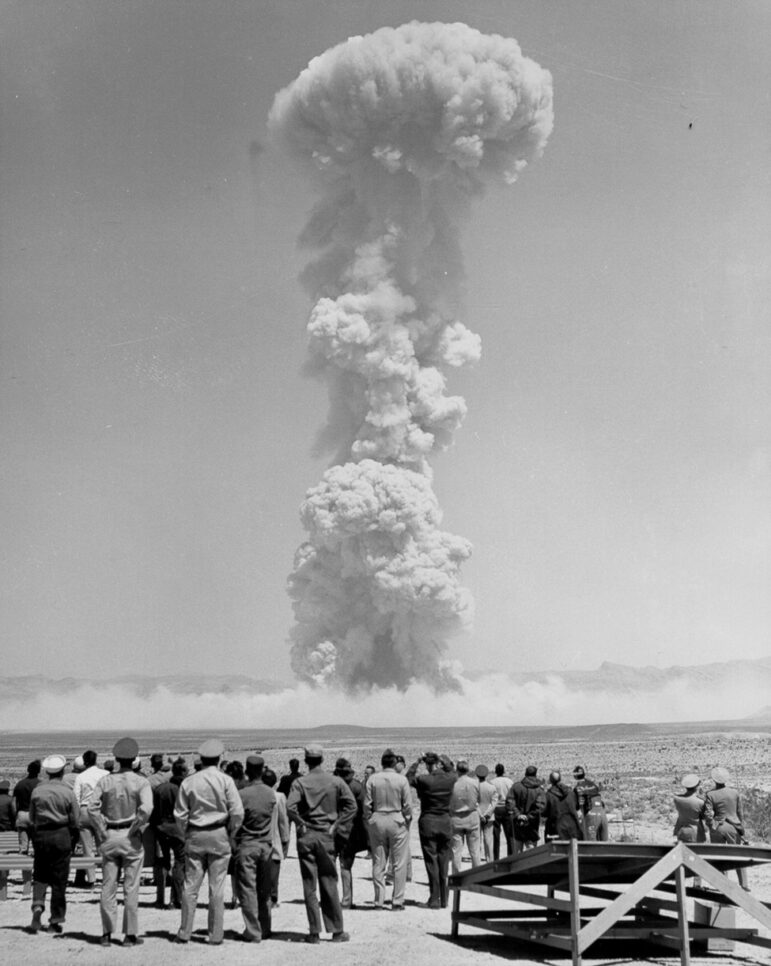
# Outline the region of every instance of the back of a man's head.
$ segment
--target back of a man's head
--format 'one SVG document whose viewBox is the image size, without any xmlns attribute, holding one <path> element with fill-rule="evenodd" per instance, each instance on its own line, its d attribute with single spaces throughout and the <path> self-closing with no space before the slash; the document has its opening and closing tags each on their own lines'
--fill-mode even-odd
<svg viewBox="0 0 771 966">
<path fill-rule="evenodd" d="M 93 750 L 86 750 L 82 756 L 85 768 L 90 768 L 97 764 L 97 753 Z"/>
<path fill-rule="evenodd" d="M 381 764 L 382 768 L 395 768 L 397 755 L 390 749 L 386 749 L 381 756 Z"/>
<path fill-rule="evenodd" d="M 188 773 L 187 763 L 181 759 L 173 761 L 171 768 L 172 777 L 178 778 L 185 777 Z"/>
<path fill-rule="evenodd" d="M 552 785 L 556 785 L 560 783 L 561 779 L 561 774 L 559 770 L 555 770 L 551 772 L 550 771 L 549 780 Z"/>
<path fill-rule="evenodd" d="M 291 772 L 297 772 L 299 769 L 300 763 L 297 758 L 293 758 L 288 761 L 289 767 Z"/>
<path fill-rule="evenodd" d="M 315 768 L 321 765 L 323 761 L 323 757 L 315 757 L 305 756 L 305 762 L 308 768 L 311 769 Z"/>
<path fill-rule="evenodd" d="M 262 778 L 263 783 L 272 789 L 277 783 L 277 773 L 271 769 L 267 767 L 263 769 Z"/>
<path fill-rule="evenodd" d="M 163 768 L 164 759 L 163 754 L 159 753 L 153 753 L 150 757 L 150 764 L 154 771 L 159 771 Z"/>
<path fill-rule="evenodd" d="M 467 774 L 469 770 L 469 765 L 467 761 L 463 759 L 459 759 L 456 764 L 456 771 L 461 775 Z"/>
<path fill-rule="evenodd" d="M 525 777 L 535 777 L 537 774 L 537 767 L 533 765 L 528 765 L 525 770 Z"/>
<path fill-rule="evenodd" d="M 27 767 L 27 773 L 29 778 L 35 778 L 39 776 L 42 766 L 41 760 L 37 759 L 29 763 Z"/>
</svg>

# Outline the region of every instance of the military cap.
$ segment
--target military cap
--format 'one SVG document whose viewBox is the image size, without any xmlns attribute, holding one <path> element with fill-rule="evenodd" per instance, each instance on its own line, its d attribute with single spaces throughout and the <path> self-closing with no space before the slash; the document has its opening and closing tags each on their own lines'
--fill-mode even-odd
<svg viewBox="0 0 771 966">
<path fill-rule="evenodd" d="M 317 744 L 312 744 L 305 747 L 304 752 L 306 758 L 315 758 L 319 759 L 323 758 L 323 748 Z"/>
<path fill-rule="evenodd" d="M 479 764 L 481 765 L 476 766 L 475 773 L 477 777 L 481 780 L 485 779 L 489 773 L 489 770 L 487 766 L 483 764 Z"/>
<path fill-rule="evenodd" d="M 685 789 L 692 789 L 697 787 L 701 779 L 697 774 L 693 773 L 685 774 L 681 779 L 681 783 Z"/>
<path fill-rule="evenodd" d="M 123 760 L 133 760 L 137 757 L 139 750 L 138 742 L 134 739 L 129 737 L 125 737 L 118 740 L 113 747 L 113 753 L 116 759 Z"/>
<path fill-rule="evenodd" d="M 727 785 L 730 780 L 730 774 L 726 768 L 722 767 L 716 767 L 711 772 L 711 778 L 716 784 L 723 785 Z"/>
<path fill-rule="evenodd" d="M 73 769 L 77 771 L 85 770 L 85 763 L 82 755 L 79 755 L 74 759 L 73 764 Z"/>
<path fill-rule="evenodd" d="M 10 789 L 10 781 L 6 779 L 2 779 L 4 780 L 0 780 L 0 792 L 7 791 Z"/>
<path fill-rule="evenodd" d="M 42 763 L 42 768 L 50 774 L 54 774 L 63 770 L 66 765 L 66 760 L 63 756 L 54 754 L 45 758 Z"/>
<path fill-rule="evenodd" d="M 249 754 L 246 759 L 246 765 L 253 767 L 263 767 L 265 763 L 264 757 L 254 754 Z"/>
<path fill-rule="evenodd" d="M 224 744 L 219 739 L 213 738 L 203 742 L 198 749 L 198 754 L 203 758 L 209 759 L 218 758 L 225 752 Z"/>
</svg>

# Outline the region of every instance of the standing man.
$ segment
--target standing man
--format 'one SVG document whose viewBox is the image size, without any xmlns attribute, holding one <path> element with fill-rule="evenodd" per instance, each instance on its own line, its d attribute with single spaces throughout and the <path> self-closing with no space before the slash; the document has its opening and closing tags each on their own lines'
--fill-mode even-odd
<svg viewBox="0 0 771 966">
<path fill-rule="evenodd" d="M 505 773 L 505 766 L 501 763 L 497 763 L 494 768 L 495 776 L 491 781 L 498 793 L 498 801 L 495 807 L 493 819 L 493 858 L 497 861 L 500 856 L 500 842 L 502 833 L 505 841 L 507 855 L 512 855 L 514 851 L 514 845 L 511 824 L 506 804 L 507 797 L 514 782 Z"/>
<path fill-rule="evenodd" d="M 541 781 L 537 777 L 537 766 L 530 765 L 526 767 L 523 779 L 513 784 L 506 801 L 507 810 L 512 824 L 515 850 L 517 852 L 533 848 L 538 844 L 540 821 L 545 805 L 545 795 Z"/>
<path fill-rule="evenodd" d="M 27 765 L 27 774 L 25 778 L 16 783 L 13 792 L 13 796 L 16 809 L 16 825 L 19 841 L 19 850 L 21 854 L 29 854 L 29 810 L 32 791 L 40 782 L 41 761 L 37 759 Z"/>
<path fill-rule="evenodd" d="M 356 814 L 357 806 L 355 798 L 343 779 L 322 770 L 323 750 L 318 744 L 305 747 L 305 762 L 309 772 L 293 782 L 287 801 L 288 816 L 296 826 L 297 846 L 309 931 L 304 941 L 311 943 L 319 943 L 322 917 L 325 929 L 332 933 L 332 942 L 347 942 L 350 938 L 343 928 L 343 916 L 337 885 L 334 838 L 338 828 L 343 829 L 350 825 Z M 318 885 L 321 900 L 320 907 L 316 891 Z"/>
<path fill-rule="evenodd" d="M 166 908 L 165 897 L 166 874 L 171 870 L 171 906 L 180 910 L 185 876 L 184 840 L 174 817 L 174 811 L 181 784 L 188 772 L 185 760 L 180 758 L 172 763 L 170 779 L 153 787 L 153 811 L 151 817 L 151 824 L 155 830 L 156 843 L 161 855 L 162 877 L 155 879 L 156 889 L 156 908 Z M 171 861 L 173 854 L 173 866 Z"/>
<path fill-rule="evenodd" d="M 101 946 L 110 947 L 112 934 L 117 930 L 117 889 L 119 876 L 122 870 L 124 905 L 123 918 L 124 946 L 135 946 L 144 942 L 138 935 L 138 901 L 144 852 L 141 835 L 149 821 L 153 805 L 151 789 L 147 779 L 131 770 L 139 749 L 136 740 L 127 736 L 115 743 L 113 751 L 119 770 L 105 775 L 96 784 L 89 803 L 89 815 L 102 858 L 102 886 L 100 904 L 102 927 Z"/>
<path fill-rule="evenodd" d="M 216 945 L 223 943 L 225 887 L 231 851 L 231 839 L 235 837 L 243 819 L 244 809 L 233 779 L 218 767 L 225 746 L 217 739 L 209 739 L 198 748 L 202 768 L 190 775 L 181 783 L 174 813 L 180 832 L 185 836 L 185 881 L 182 899 L 181 926 L 173 941 L 184 944 L 189 942 L 192 932 L 198 896 L 204 875 L 208 873 L 209 894 L 208 921 L 209 944 Z"/>
<path fill-rule="evenodd" d="M 338 825 L 335 835 L 335 854 L 339 860 L 342 889 L 341 908 L 346 909 L 353 908 L 353 881 L 352 870 L 357 852 L 370 850 L 369 837 L 364 818 L 364 785 L 355 778 L 355 773 L 348 759 L 342 757 L 337 759 L 336 766 L 333 774 L 343 779 L 356 799 L 357 811 L 351 823 L 345 826 Z"/>
<path fill-rule="evenodd" d="M 452 832 L 450 813 L 450 801 L 457 773 L 445 765 L 440 765 L 439 755 L 429 750 L 408 768 L 406 775 L 409 782 L 416 790 L 421 808 L 418 826 L 425 867 L 429 882 L 429 899 L 426 905 L 432 909 L 446 908 L 448 901 L 448 868 L 451 854 Z M 426 766 L 427 773 L 418 775 L 417 770 L 421 762 Z"/>
<path fill-rule="evenodd" d="M 364 818 L 368 825 L 372 856 L 375 909 L 384 909 L 386 887 L 385 878 L 387 865 L 390 858 L 393 872 L 392 911 L 404 911 L 409 841 L 408 830 L 412 812 L 410 786 L 406 777 L 395 770 L 396 754 L 388 748 L 381 757 L 382 770 L 372 775 L 365 786 L 364 807 Z"/>
<path fill-rule="evenodd" d="M 66 761 L 63 756 L 51 755 L 41 765 L 48 775 L 50 781 L 36 785 L 31 794 L 29 806 L 29 820 L 34 851 L 32 909 L 33 915 L 29 931 L 36 932 L 40 930 L 48 885 L 51 889 L 49 932 L 61 933 L 66 914 L 66 889 L 69 876 L 71 853 L 78 836 L 79 820 L 79 808 L 72 790 L 63 780 Z"/>
<path fill-rule="evenodd" d="M 293 758 L 288 761 L 290 772 L 281 776 L 277 791 L 288 797 L 288 795 L 293 783 L 301 776 L 299 768 L 300 764 L 299 759 Z"/>
<path fill-rule="evenodd" d="M 499 802 L 498 791 L 492 782 L 488 780 L 489 770 L 485 764 L 479 764 L 474 771 L 479 783 L 479 802 L 478 806 L 480 829 L 480 835 L 484 848 L 484 861 L 489 862 L 493 860 L 494 854 L 494 818 L 495 808 Z"/>
<path fill-rule="evenodd" d="M 274 791 L 262 781 L 265 762 L 260 755 L 248 755 L 245 768 L 247 783 L 239 792 L 244 811 L 243 821 L 235 836 L 235 868 L 236 888 L 245 926 L 243 937 L 247 942 L 258 942 L 271 935 L 271 900 L 273 833 L 277 800 Z"/>
<path fill-rule="evenodd" d="M 576 781 L 574 789 L 576 794 L 578 811 L 582 821 L 584 836 L 585 840 L 608 841 L 608 823 L 600 786 L 586 774 L 585 768 L 579 765 L 574 768 L 573 776 Z"/>
<path fill-rule="evenodd" d="M 741 801 L 738 790 L 729 785 L 730 777 L 728 770 L 722 767 L 716 767 L 711 771 L 710 776 L 715 784 L 715 788 L 706 794 L 703 812 L 704 822 L 709 831 L 710 842 L 721 844 L 741 844 L 744 840 L 744 826 Z M 739 884 L 748 891 L 747 870 L 739 867 L 737 874 Z"/>
<path fill-rule="evenodd" d="M 96 844 L 91 817 L 88 810 L 91 798 L 97 783 L 109 772 L 97 766 L 97 753 L 92 750 L 86 750 L 83 755 L 84 770 L 76 774 L 73 790 L 80 809 L 80 839 L 84 856 L 91 857 L 96 855 Z M 86 884 L 89 889 L 93 887 L 96 881 L 96 873 L 95 868 L 91 867 L 84 870 Z"/>
<path fill-rule="evenodd" d="M 460 873 L 464 841 L 467 845 L 471 859 L 472 868 L 480 865 L 480 823 L 479 812 L 480 790 L 478 781 L 469 775 L 469 767 L 467 759 L 459 759 L 455 765 L 458 777 L 453 787 L 450 803 L 450 812 L 452 827 L 452 869 L 454 874 Z"/>
<path fill-rule="evenodd" d="M 561 771 L 555 770 L 550 773 L 549 780 L 549 786 L 546 791 L 544 813 L 544 836 L 546 842 L 557 840 L 583 839 L 583 828 L 581 819 L 577 810 L 577 799 L 574 791 L 561 781 Z"/>
</svg>

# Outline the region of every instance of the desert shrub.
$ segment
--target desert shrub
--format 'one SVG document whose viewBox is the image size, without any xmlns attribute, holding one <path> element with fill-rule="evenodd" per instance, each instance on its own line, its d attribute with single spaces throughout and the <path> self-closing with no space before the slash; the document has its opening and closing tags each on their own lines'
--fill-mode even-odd
<svg viewBox="0 0 771 966">
<path fill-rule="evenodd" d="M 746 836 L 752 842 L 766 843 L 771 841 L 771 793 L 756 786 L 742 791 L 742 807 Z"/>
</svg>

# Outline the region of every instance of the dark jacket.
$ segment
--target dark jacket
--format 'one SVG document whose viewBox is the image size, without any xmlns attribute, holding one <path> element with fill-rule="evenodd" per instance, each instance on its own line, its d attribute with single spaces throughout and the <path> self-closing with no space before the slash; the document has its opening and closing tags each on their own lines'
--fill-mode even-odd
<svg viewBox="0 0 771 966">
<path fill-rule="evenodd" d="M 0 831 L 13 831 L 15 827 L 16 808 L 13 799 L 8 792 L 4 791 L 0 793 Z"/>
<path fill-rule="evenodd" d="M 514 783 L 507 797 L 506 804 L 507 811 L 513 823 L 514 838 L 522 842 L 538 842 L 540 819 L 545 806 L 545 795 L 541 781 L 536 776 L 525 776 L 521 781 Z"/>
<path fill-rule="evenodd" d="M 458 776 L 456 771 L 447 771 L 437 768 L 432 773 L 417 775 L 415 771 L 417 766 L 410 766 L 406 774 L 408 781 L 416 790 L 421 808 L 420 815 L 421 819 L 426 816 L 433 815 L 446 816 L 449 822 L 450 808 L 450 802 L 454 786 Z"/>
<path fill-rule="evenodd" d="M 546 791 L 544 815 L 545 825 L 545 837 L 563 840 L 572 839 L 582 840 L 583 836 L 580 819 L 577 810 L 577 801 L 574 791 L 560 781 L 556 784 L 551 784 Z"/>
</svg>

